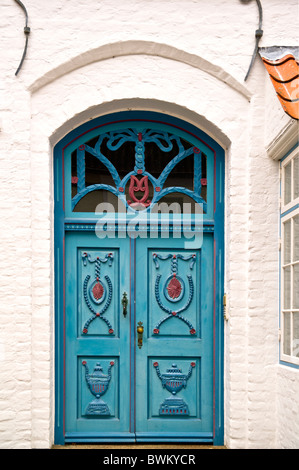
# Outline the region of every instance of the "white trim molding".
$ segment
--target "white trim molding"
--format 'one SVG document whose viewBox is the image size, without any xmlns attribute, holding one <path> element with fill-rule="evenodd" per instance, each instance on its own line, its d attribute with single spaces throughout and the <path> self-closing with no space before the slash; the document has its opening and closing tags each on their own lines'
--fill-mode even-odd
<svg viewBox="0 0 299 470">
<path fill-rule="evenodd" d="M 280 133 L 276 136 L 268 146 L 267 149 L 267 154 L 274 160 L 279 160 L 286 155 L 287 152 L 298 142 L 299 136 L 299 121 L 292 119 L 290 119 L 286 126 L 282 129 Z"/>
</svg>

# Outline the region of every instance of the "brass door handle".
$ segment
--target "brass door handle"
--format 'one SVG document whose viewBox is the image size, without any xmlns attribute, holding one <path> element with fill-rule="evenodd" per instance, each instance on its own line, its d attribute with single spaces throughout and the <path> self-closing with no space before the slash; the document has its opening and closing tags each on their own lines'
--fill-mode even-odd
<svg viewBox="0 0 299 470">
<path fill-rule="evenodd" d="M 123 315 L 125 318 L 127 314 L 127 310 L 128 302 L 127 293 L 125 292 L 124 291 L 121 302 L 123 309 Z"/>
<path fill-rule="evenodd" d="M 144 329 L 143 324 L 142 322 L 138 322 L 137 330 L 138 340 L 138 346 L 140 350 L 143 344 L 143 335 Z"/>
</svg>

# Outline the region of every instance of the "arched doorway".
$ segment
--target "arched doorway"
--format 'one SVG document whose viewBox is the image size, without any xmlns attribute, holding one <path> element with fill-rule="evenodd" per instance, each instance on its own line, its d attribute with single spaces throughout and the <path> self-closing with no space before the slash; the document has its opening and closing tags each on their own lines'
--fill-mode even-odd
<svg viewBox="0 0 299 470">
<path fill-rule="evenodd" d="M 56 396 L 55 443 L 69 442 L 202 442 L 223 443 L 223 324 L 222 306 L 224 265 L 224 151 L 214 140 L 192 125 L 176 118 L 153 112 L 131 111 L 107 115 L 84 124 L 71 132 L 54 148 L 55 208 L 56 370 Z"/>
</svg>

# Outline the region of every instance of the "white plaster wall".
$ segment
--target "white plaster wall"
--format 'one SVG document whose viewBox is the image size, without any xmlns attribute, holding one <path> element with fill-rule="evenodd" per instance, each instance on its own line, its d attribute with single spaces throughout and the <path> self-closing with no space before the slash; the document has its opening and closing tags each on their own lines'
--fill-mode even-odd
<svg viewBox="0 0 299 470">
<path fill-rule="evenodd" d="M 279 447 L 298 447 L 298 415 L 290 417 L 298 405 L 298 371 L 278 366 L 278 163 L 269 158 L 265 148 L 288 121 L 277 105 L 269 87 L 268 77 L 260 60 L 256 61 L 248 82 L 243 83 L 253 49 L 258 17 L 255 1 L 248 4 L 218 0 L 206 1 L 128 0 L 124 2 L 59 0 L 26 1 L 31 31 L 27 56 L 19 76 L 14 76 L 24 47 L 24 16 L 19 6 L 9 0 L 2 0 L 2 28 L 0 102 L 0 166 L 1 175 L 0 198 L 1 229 L 0 288 L 0 352 L 2 363 L 0 374 L 0 448 L 48 447 L 53 444 L 54 409 L 53 206 L 52 149 L 54 144 L 72 128 L 88 119 L 110 112 L 129 109 L 149 109 L 172 114 L 194 123 L 210 134 L 226 148 L 226 286 L 229 318 L 225 326 L 225 441 L 230 448 Z M 279 0 L 263 0 L 264 16 L 264 35 L 261 45 L 293 45 L 296 41 L 295 0 L 284 2 L 283 12 Z"/>
<path fill-rule="evenodd" d="M 278 418 L 277 433 L 277 440 L 279 448 L 294 449 L 298 449 L 299 422 L 298 417 L 298 395 L 299 391 L 298 378 L 298 370 L 283 366 L 280 366 L 278 372 L 277 405 L 278 408 L 277 413 Z"/>
</svg>

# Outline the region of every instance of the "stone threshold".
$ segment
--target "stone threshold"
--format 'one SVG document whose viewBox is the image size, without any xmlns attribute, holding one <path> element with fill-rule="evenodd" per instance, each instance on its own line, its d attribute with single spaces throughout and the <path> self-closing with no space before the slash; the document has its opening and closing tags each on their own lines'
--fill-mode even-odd
<svg viewBox="0 0 299 470">
<path fill-rule="evenodd" d="M 226 449 L 226 446 L 218 446 L 199 444 L 181 444 L 176 444 L 74 444 L 56 445 L 52 446 L 52 449 L 103 449 L 101 450 L 112 449 L 120 450 L 127 449 L 163 449 L 210 449 Z"/>
</svg>

